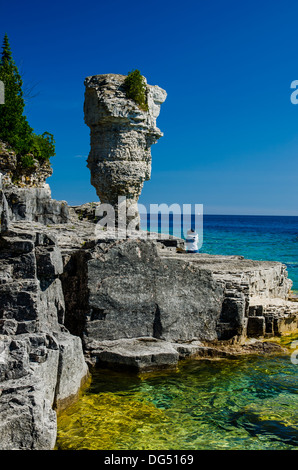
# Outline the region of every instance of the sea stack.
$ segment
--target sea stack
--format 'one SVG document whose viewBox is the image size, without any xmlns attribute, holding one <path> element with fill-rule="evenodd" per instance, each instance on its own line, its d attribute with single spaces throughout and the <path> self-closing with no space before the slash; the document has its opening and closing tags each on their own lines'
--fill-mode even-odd
<svg viewBox="0 0 298 470">
<path fill-rule="evenodd" d="M 115 211 L 117 224 L 118 204 L 119 198 L 126 200 L 126 218 L 127 224 L 133 219 L 136 223 L 134 228 L 139 228 L 138 224 L 139 216 L 137 208 L 137 203 L 143 187 L 144 181 L 149 180 L 151 176 L 151 147 L 163 134 L 156 126 L 156 120 L 160 112 L 160 106 L 166 99 L 166 91 L 157 86 L 148 85 L 145 78 L 148 109 L 144 110 L 132 99 L 127 98 L 124 83 L 126 76 L 117 74 L 105 74 L 92 76 L 85 79 L 85 98 L 84 109 L 85 123 L 90 127 L 90 143 L 91 147 L 87 162 L 91 173 L 91 183 L 95 188 L 101 203 L 112 205 Z"/>
</svg>

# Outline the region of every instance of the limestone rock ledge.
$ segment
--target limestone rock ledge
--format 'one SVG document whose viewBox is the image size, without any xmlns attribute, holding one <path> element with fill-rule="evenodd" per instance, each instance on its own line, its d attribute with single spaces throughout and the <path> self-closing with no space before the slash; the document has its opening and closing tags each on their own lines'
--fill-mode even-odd
<svg viewBox="0 0 298 470">
<path fill-rule="evenodd" d="M 86 359 L 90 365 L 111 365 L 124 364 L 136 370 L 147 370 L 157 367 L 173 366 L 180 357 L 184 346 L 187 355 L 202 354 L 202 345 L 214 343 L 244 344 L 254 338 L 264 339 L 290 332 L 298 328 L 298 304 L 287 300 L 292 283 L 288 278 L 286 268 L 282 263 L 247 260 L 240 256 L 215 256 L 203 254 L 192 255 L 178 254 L 165 243 L 138 239 L 111 242 L 103 238 L 95 241 L 91 249 L 86 245 L 85 250 L 67 256 L 67 265 L 61 278 L 66 300 L 65 322 L 68 328 L 82 337 Z M 262 326 L 253 329 L 253 322 Z M 180 355 L 176 353 L 179 344 Z"/>
<path fill-rule="evenodd" d="M 81 220 L 79 208 L 75 208 L 71 225 L 47 227 L 47 233 L 54 232 L 63 257 L 64 271 L 59 277 L 62 283 L 65 305 L 65 315 L 64 324 L 69 331 L 82 338 L 85 358 L 90 366 L 115 363 L 128 360 L 137 369 L 143 370 L 142 360 L 134 359 L 129 352 L 125 355 L 125 347 L 118 348 L 123 340 L 128 345 L 137 338 L 150 338 L 142 344 L 138 339 L 138 351 L 142 350 L 145 357 L 150 353 L 148 347 L 154 348 L 154 355 L 173 344 L 188 344 L 188 351 L 196 352 L 197 341 L 205 343 L 220 342 L 227 344 L 242 344 L 254 338 L 264 339 L 290 332 L 297 328 L 298 304 L 289 300 L 292 282 L 288 277 L 286 268 L 282 263 L 248 260 L 240 256 L 221 256 L 201 254 L 191 255 L 175 252 L 182 247 L 181 240 L 173 239 L 147 240 L 145 232 L 138 232 L 138 237 L 114 241 L 107 232 L 102 231 L 100 238 L 89 218 Z M 153 359 L 148 366 L 157 367 L 158 360 Z M 142 353 L 135 356 L 140 358 Z"/>
<path fill-rule="evenodd" d="M 239 256 L 214 256 L 203 254 L 190 255 L 176 252 L 177 247 L 181 250 L 183 241 L 175 239 L 148 240 L 145 232 L 138 232 L 138 236 L 116 241 L 104 230 L 99 237 L 93 221 L 80 217 L 80 210 L 69 208 L 70 222 L 47 225 L 31 220 L 13 220 L 0 235 L 0 377 L 1 449 L 53 449 L 56 436 L 56 412 L 76 396 L 92 367 L 127 367 L 139 372 L 160 368 L 177 367 L 179 360 L 189 357 L 209 358 L 216 357 L 233 357 L 238 354 L 255 353 L 259 354 L 278 353 L 283 351 L 266 344 L 266 339 L 297 328 L 298 303 L 289 301 L 291 285 L 285 266 L 281 263 L 246 260 Z"/>
<path fill-rule="evenodd" d="M 197 359 L 216 359 L 220 358 L 235 359 L 241 355 L 272 355 L 287 354 L 287 350 L 272 342 L 253 339 L 242 344 L 229 344 L 225 341 L 205 342 L 195 340 L 188 342 L 170 342 L 150 337 L 139 337 L 139 338 L 111 340 L 94 344 L 93 355 L 96 360 L 96 364 L 103 368 L 110 368 L 120 370 L 124 368 L 133 372 L 149 372 L 158 369 L 176 369 L 180 361 L 188 358 Z"/>
<path fill-rule="evenodd" d="M 14 151 L 0 140 L 0 214 L 2 231 L 8 228 L 9 221 L 26 220 L 40 222 L 44 224 L 59 223 L 63 223 L 69 221 L 68 206 L 65 201 L 57 201 L 52 199 L 50 186 L 46 183 L 46 179 L 52 175 L 52 169 L 47 161 L 37 165 L 32 169 L 19 169 L 17 163 L 17 157 Z"/>
<path fill-rule="evenodd" d="M 80 339 L 66 333 L 57 334 L 34 333 L 14 336 L 0 335 L 0 341 L 2 345 L 0 371 L 0 410 L 1 418 L 0 429 L 1 435 L 0 450 L 46 450 L 53 449 L 56 440 L 57 426 L 56 411 L 63 407 L 77 396 L 78 390 L 86 379 L 88 370 L 83 357 Z"/>
<path fill-rule="evenodd" d="M 44 231 L 35 230 L 29 222 L 26 228 L 11 225 L 0 238 L 0 412 L 1 416 L 0 427 L 1 436 L 0 450 L 14 449 L 19 450 L 37 450 L 52 449 L 56 439 L 56 412 L 76 396 L 82 384 L 88 376 L 88 367 L 84 358 L 81 339 L 68 332 L 63 323 L 65 308 L 64 297 L 59 276 L 63 270 L 62 256 L 54 238 L 45 233 L 45 225 L 41 226 Z"/>
</svg>

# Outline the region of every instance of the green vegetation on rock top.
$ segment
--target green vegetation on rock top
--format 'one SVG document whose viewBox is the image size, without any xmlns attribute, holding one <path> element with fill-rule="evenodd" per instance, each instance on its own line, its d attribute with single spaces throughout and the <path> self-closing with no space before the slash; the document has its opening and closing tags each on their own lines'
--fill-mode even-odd
<svg viewBox="0 0 298 470">
<path fill-rule="evenodd" d="M 143 111 L 148 111 L 147 95 L 146 91 L 147 91 L 146 83 L 144 77 L 141 75 L 140 71 L 136 69 L 135 71 L 129 72 L 124 82 L 124 86 L 127 98 L 134 100 L 139 106 Z"/>
</svg>

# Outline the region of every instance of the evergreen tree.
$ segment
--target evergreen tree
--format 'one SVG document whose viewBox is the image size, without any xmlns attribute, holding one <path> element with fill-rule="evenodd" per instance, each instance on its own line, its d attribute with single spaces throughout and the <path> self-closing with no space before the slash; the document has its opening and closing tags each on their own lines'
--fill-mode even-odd
<svg viewBox="0 0 298 470">
<path fill-rule="evenodd" d="M 0 139 L 5 142 L 11 145 L 18 155 L 18 161 L 20 166 L 24 168 L 35 167 L 36 160 L 42 163 L 50 160 L 51 157 L 55 155 L 55 142 L 52 134 L 45 132 L 41 135 L 35 134 L 29 125 L 26 116 L 23 115 L 25 104 L 22 87 L 23 83 L 17 67 L 13 59 L 7 34 L 5 33 L 0 61 L 0 80 L 4 83 L 5 89 L 5 104 L 0 106 Z"/>
<path fill-rule="evenodd" d="M 142 109 L 146 111 L 148 110 L 148 107 L 146 91 L 147 90 L 146 83 L 143 76 L 141 75 L 140 71 L 136 69 L 131 72 L 129 72 L 124 82 L 124 86 L 127 98 L 134 100 L 140 107 Z"/>
<path fill-rule="evenodd" d="M 26 118 L 23 114 L 25 105 L 23 97 L 22 87 L 23 83 L 17 67 L 13 59 L 7 34 L 5 34 L 4 38 L 0 63 L 0 80 L 3 81 L 5 88 L 5 104 L 0 106 L 0 139 L 10 144 L 15 151 L 21 154 L 25 154 L 29 152 L 32 145 L 32 134 L 33 130 L 29 125 Z"/>
</svg>

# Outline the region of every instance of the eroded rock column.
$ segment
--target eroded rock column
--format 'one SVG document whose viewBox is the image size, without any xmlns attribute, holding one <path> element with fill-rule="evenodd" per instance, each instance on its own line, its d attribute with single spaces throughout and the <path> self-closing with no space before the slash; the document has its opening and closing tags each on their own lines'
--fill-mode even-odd
<svg viewBox="0 0 298 470">
<path fill-rule="evenodd" d="M 91 173 L 91 183 L 95 188 L 101 203 L 111 204 L 115 210 L 117 222 L 118 204 L 119 198 L 126 198 L 127 210 L 127 222 L 138 219 L 138 212 L 136 206 L 143 187 L 144 181 L 149 180 L 151 175 L 151 147 L 163 134 L 156 126 L 156 120 L 160 111 L 160 105 L 166 100 L 166 91 L 157 86 L 147 85 L 148 112 L 143 110 L 132 100 L 126 97 L 124 86 L 125 75 L 106 74 L 87 77 L 85 81 L 85 100 L 84 107 L 85 121 L 90 129 L 90 140 L 91 148 L 88 158 L 88 167 Z"/>
</svg>

